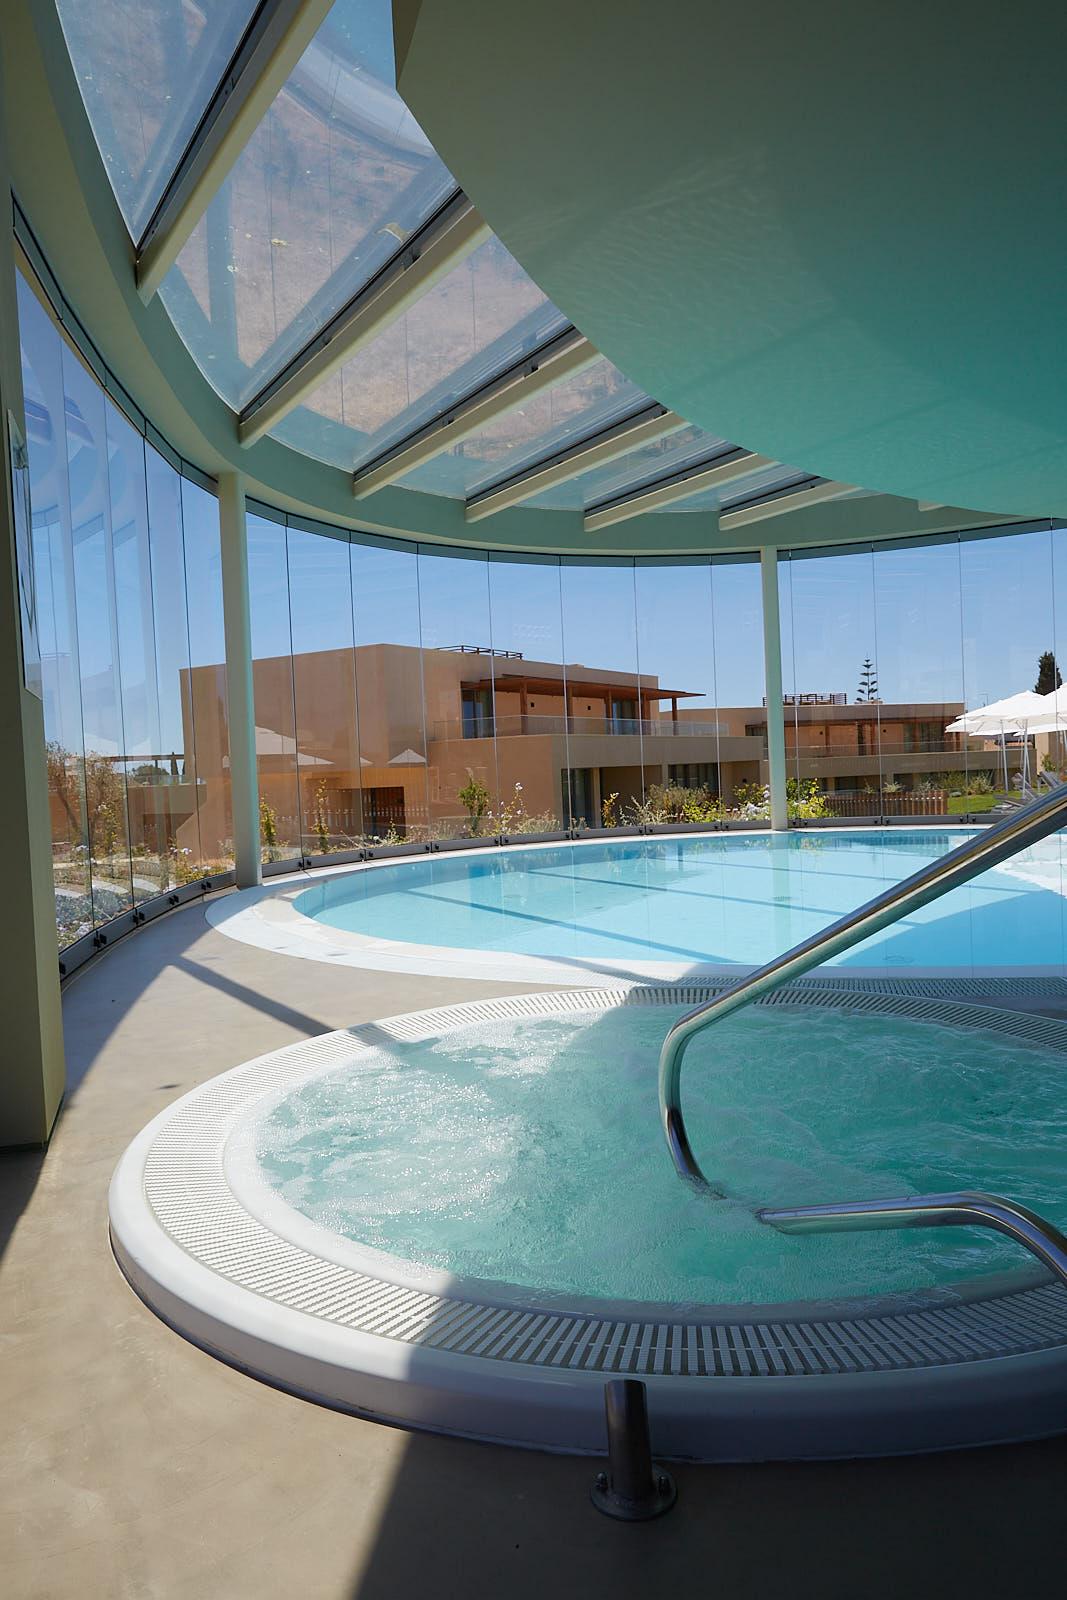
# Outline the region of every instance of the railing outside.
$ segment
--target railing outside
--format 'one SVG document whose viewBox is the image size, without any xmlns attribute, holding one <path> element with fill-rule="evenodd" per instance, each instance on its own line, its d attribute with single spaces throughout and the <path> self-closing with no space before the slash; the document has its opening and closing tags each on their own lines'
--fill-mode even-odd
<svg viewBox="0 0 1067 1600">
<path fill-rule="evenodd" d="M 681 721 L 675 722 L 668 718 L 654 719 L 573 715 L 569 717 L 532 714 L 489 717 L 466 723 L 458 720 L 436 721 L 432 738 L 439 741 L 467 738 L 484 738 L 535 735 L 602 736 L 632 736 L 680 738 L 712 738 L 730 735 L 727 725 L 714 722 Z"/>
</svg>

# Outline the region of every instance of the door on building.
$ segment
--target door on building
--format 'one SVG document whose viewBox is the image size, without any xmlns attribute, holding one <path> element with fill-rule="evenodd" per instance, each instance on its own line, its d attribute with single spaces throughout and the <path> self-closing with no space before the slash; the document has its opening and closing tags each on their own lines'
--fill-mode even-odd
<svg viewBox="0 0 1067 1600">
<path fill-rule="evenodd" d="M 600 820 L 594 813 L 594 797 L 592 777 L 592 769 L 580 769 L 570 768 L 561 773 L 566 819 L 571 826 L 584 825 L 589 827 L 598 826 Z"/>
</svg>

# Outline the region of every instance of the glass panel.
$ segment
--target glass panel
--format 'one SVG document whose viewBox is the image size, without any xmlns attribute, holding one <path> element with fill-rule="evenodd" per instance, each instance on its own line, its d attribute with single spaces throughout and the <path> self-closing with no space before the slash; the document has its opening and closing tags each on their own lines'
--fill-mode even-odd
<svg viewBox="0 0 1067 1600">
<path fill-rule="evenodd" d="M 741 755 L 737 768 L 723 771 L 723 797 L 728 805 L 741 810 L 761 798 L 751 786 L 758 781 L 760 790 L 767 783 L 765 685 L 761 572 L 759 561 L 713 560 L 711 577 L 715 691 L 717 698 L 717 717 L 724 741 L 745 739 L 744 746 L 730 745 Z"/>
<path fill-rule="evenodd" d="M 1048 692 L 1052 685 L 1061 683 L 1067 658 L 1067 532 L 1058 526 L 1050 531 L 1053 571 L 1053 596 L 1056 638 L 1053 646 L 1054 656 L 1051 662 L 1043 661 L 1034 683 L 1040 683 L 1040 692 Z M 1067 732 L 1060 731 L 1035 737 L 1035 756 L 1043 770 L 1052 777 L 1067 781 Z"/>
<path fill-rule="evenodd" d="M 62 352 L 66 422 L 67 470 L 70 485 L 75 598 L 77 614 L 84 746 L 86 803 L 94 922 L 99 925 L 129 907 L 133 898 L 126 794 L 124 737 L 119 681 L 118 631 L 108 479 L 108 462 L 104 394 L 66 346 Z"/>
<path fill-rule="evenodd" d="M 350 564 L 348 542 L 288 528 L 287 540 L 295 720 L 304 853 L 312 854 L 357 848 L 363 835 Z"/>
<path fill-rule="evenodd" d="M 275 436 L 307 453 L 350 469 L 375 457 L 569 324 L 496 238 L 491 238 L 452 270 L 275 429 Z"/>
<path fill-rule="evenodd" d="M 705 489 L 683 500 L 676 501 L 660 509 L 671 512 L 691 512 L 718 509 L 726 510 L 744 500 L 777 489 L 782 489 L 809 479 L 812 474 L 775 464 L 718 488 Z"/>
<path fill-rule="evenodd" d="M 355 634 L 363 824 L 368 841 L 398 842 L 428 838 L 427 767 L 419 610 L 419 574 L 414 548 L 382 548 L 354 543 L 350 547 Z"/>
<path fill-rule="evenodd" d="M 58 332 L 21 276 L 17 279 L 27 437 L 30 469 L 33 545 L 38 595 L 44 718 L 58 942 L 61 948 L 93 930 L 92 916 L 77 631 L 67 475 L 61 342 Z"/>
<path fill-rule="evenodd" d="M 881 815 L 881 754 L 883 738 L 890 739 L 889 708 L 882 706 L 879 692 L 872 550 L 868 546 L 838 555 L 804 558 L 796 551 L 788 564 L 788 592 L 779 601 L 789 614 L 789 654 L 783 658 L 783 685 L 786 701 L 786 750 L 791 776 L 805 795 L 813 784 L 818 794 L 845 796 L 836 814 L 852 814 L 854 797 L 874 815 Z"/>
<path fill-rule="evenodd" d="M 338 0 L 161 286 L 164 303 L 208 379 L 230 404 L 240 407 L 354 295 L 456 186 L 395 90 L 390 0 Z"/>
<path fill-rule="evenodd" d="M 492 555 L 489 564 L 491 639 L 493 651 L 496 748 L 500 801 L 500 831 L 511 835 L 558 831 L 569 824 L 568 771 L 570 767 L 561 604 L 560 567 L 558 559 L 514 560 Z"/>
<path fill-rule="evenodd" d="M 487 556 L 478 553 L 465 558 L 456 553 L 437 555 L 424 546 L 418 554 L 427 739 L 430 819 L 434 837 L 447 838 L 497 832 L 499 803 L 495 745 L 494 659 L 491 637 Z"/>
<path fill-rule="evenodd" d="M 481 432 L 408 474 L 402 481 L 403 487 L 465 498 L 494 482 L 499 481 L 640 409 L 648 397 L 603 358 L 579 374 L 534 397 L 521 408 L 502 417 Z"/>
<path fill-rule="evenodd" d="M 89 119 L 115 194 L 133 238 L 139 238 L 238 45 L 255 8 L 252 0 L 214 0 L 210 6 L 178 4 L 173 0 L 58 0 L 58 11 Z"/>
<path fill-rule="evenodd" d="M 189 637 L 180 475 L 153 449 L 146 446 L 147 483 L 155 645 L 155 676 L 158 700 L 158 750 L 150 783 L 150 801 L 156 817 L 161 889 L 190 882 L 204 870 L 197 807 L 198 792 L 193 731 L 189 719 Z M 212 863 L 218 871 L 223 863 Z M 201 588 L 201 604 L 206 599 Z"/>
<path fill-rule="evenodd" d="M 115 593 L 122 715 L 124 767 L 135 902 L 149 899 L 170 887 L 169 766 L 163 753 L 156 676 L 156 648 L 149 533 L 144 440 L 110 402 L 106 409 Z"/>
<path fill-rule="evenodd" d="M 1055 651 L 1056 631 L 1052 535 L 1048 530 L 960 542 L 964 679 L 968 710 L 1025 691 L 1033 691 L 1039 681 L 1042 654 Z M 1003 741 L 995 737 L 986 741 L 988 763 L 999 750 L 1002 781 L 1006 766 L 1010 792 L 1018 799 L 1025 784 L 1036 782 L 1034 739 L 1009 734 Z M 970 768 L 978 761 L 976 756 L 966 769 L 967 791 L 976 792 L 979 781 Z M 958 780 L 949 787 L 959 789 Z"/>
<path fill-rule="evenodd" d="M 994 803 L 991 791 L 985 800 L 947 792 L 966 789 L 969 775 L 983 791 L 999 781 L 987 742 L 945 732 L 965 708 L 961 602 L 961 548 L 956 540 L 942 545 L 896 549 L 874 548 L 879 691 L 885 703 L 886 731 L 882 735 L 883 805 L 888 814 L 929 814 L 986 808 Z M 963 774 L 964 782 L 945 780 L 952 773 Z"/>
<path fill-rule="evenodd" d="M 563 633 L 568 661 L 566 691 L 569 738 L 570 805 L 575 825 L 614 827 L 640 819 L 646 788 L 643 761 L 642 712 L 648 708 L 639 669 L 636 625 L 634 564 L 629 561 L 600 560 L 588 563 L 566 560 L 562 563 Z"/>
<path fill-rule="evenodd" d="M 716 706 L 710 563 L 646 564 L 639 561 L 636 569 L 638 633 L 642 685 L 646 692 L 643 727 L 647 822 L 718 822 L 722 816 L 721 796 L 724 788 L 731 794 L 736 781 L 759 781 L 760 741 L 720 737 L 723 731 Z"/>
<path fill-rule="evenodd" d="M 205 871 L 224 870 L 233 864 L 233 833 L 229 754 L 228 713 L 218 503 L 214 496 L 184 478 L 181 489 L 187 591 L 190 599 L 188 618 L 190 668 L 183 694 L 186 750 L 193 742 L 201 864 Z"/>
<path fill-rule="evenodd" d="M 547 509 L 582 509 L 611 500 L 631 489 L 673 474 L 720 450 L 730 448 L 726 442 L 695 427 L 685 427 L 669 435 L 532 498 L 526 504 Z"/>
<path fill-rule="evenodd" d="M 262 861 L 272 862 L 301 854 L 301 818 L 293 670 L 285 526 L 250 513 L 247 518 L 247 536 L 251 646 L 253 665 L 256 757 L 259 787 Z"/>
</svg>

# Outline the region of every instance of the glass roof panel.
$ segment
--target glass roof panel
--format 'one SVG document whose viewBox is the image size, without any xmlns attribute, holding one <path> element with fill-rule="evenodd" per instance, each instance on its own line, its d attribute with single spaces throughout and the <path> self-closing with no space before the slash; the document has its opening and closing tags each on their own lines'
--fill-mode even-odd
<svg viewBox="0 0 1067 1600">
<path fill-rule="evenodd" d="M 809 480 L 812 474 L 776 464 L 717 489 L 708 489 L 660 508 L 663 512 L 688 512 L 715 509 L 728 510 L 731 506 L 759 495 Z"/>
<path fill-rule="evenodd" d="M 686 427 L 546 491 L 525 503 L 532 507 L 550 509 L 583 509 L 616 497 L 630 490 L 674 473 L 721 450 L 731 448 L 726 442 L 693 425 Z"/>
<path fill-rule="evenodd" d="M 117 199 L 133 238 L 138 240 L 241 39 L 256 8 L 254 0 L 215 0 L 209 5 L 168 0 L 56 0 L 59 15 L 88 116 Z"/>
<path fill-rule="evenodd" d="M 184 248 L 160 290 L 168 311 L 210 382 L 230 404 L 239 409 L 373 276 L 406 238 L 455 190 L 456 184 L 395 90 L 390 0 L 336 0 L 332 10 Z"/>
<path fill-rule="evenodd" d="M 583 371 L 530 399 L 526 405 L 497 419 L 490 426 L 407 475 L 401 486 L 436 494 L 465 498 L 518 472 L 649 404 L 645 392 L 627 379 L 604 357 Z"/>
<path fill-rule="evenodd" d="M 486 241 L 446 275 L 273 430 L 274 436 L 314 456 L 351 469 L 373 458 L 570 324 L 549 301 L 495 236 Z"/>
</svg>

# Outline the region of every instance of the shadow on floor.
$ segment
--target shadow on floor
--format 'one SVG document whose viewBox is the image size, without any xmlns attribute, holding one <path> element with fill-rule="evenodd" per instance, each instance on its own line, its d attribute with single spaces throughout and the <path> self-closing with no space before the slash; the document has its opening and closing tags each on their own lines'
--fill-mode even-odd
<svg viewBox="0 0 1067 1600">
<path fill-rule="evenodd" d="M 431 1592 L 437 1600 L 470 1600 L 471 1596 L 531 1597 L 652 1597 L 676 1592 L 748 1600 L 920 1600 L 968 1600 L 995 1595 L 1004 1600 L 1062 1592 L 1062 1519 L 1067 1440 L 886 1461 L 677 1468 L 679 1496 L 675 1509 L 658 1521 L 636 1525 L 612 1522 L 591 1508 L 588 1488 L 598 1462 L 555 1458 L 427 1436 L 412 1436 L 366 1566 L 350 1592 L 350 1600 L 389 1600 Z"/>
<path fill-rule="evenodd" d="M 35 1150 L 7 1150 L 0 1153 L 0 1259 L 2 1259 L 19 1218 L 27 1205 L 37 1184 L 47 1152 Z"/>
<path fill-rule="evenodd" d="M 260 991 L 238 982 L 206 964 L 181 956 L 171 956 L 170 965 L 196 979 L 217 989 L 229 998 L 237 1000 L 310 1037 L 329 1031 L 329 1025 L 289 1006 Z"/>
</svg>

